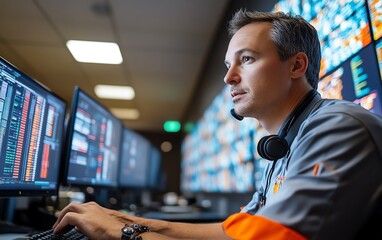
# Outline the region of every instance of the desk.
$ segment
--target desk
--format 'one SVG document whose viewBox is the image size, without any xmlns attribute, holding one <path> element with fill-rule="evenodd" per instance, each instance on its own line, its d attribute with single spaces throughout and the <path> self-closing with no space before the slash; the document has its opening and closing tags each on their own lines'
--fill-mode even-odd
<svg viewBox="0 0 382 240">
<path fill-rule="evenodd" d="M 185 222 L 196 223 L 204 223 L 221 222 L 225 220 L 228 216 L 223 216 L 222 214 L 211 212 L 194 212 L 178 213 L 174 213 L 152 212 L 146 212 L 141 215 L 141 216 L 145 218 L 157 219 L 169 221 Z"/>
<path fill-rule="evenodd" d="M 18 240 L 27 239 L 31 236 L 26 235 L 28 234 L 14 233 L 10 233 L 8 234 L 0 234 L 0 240 Z"/>
</svg>

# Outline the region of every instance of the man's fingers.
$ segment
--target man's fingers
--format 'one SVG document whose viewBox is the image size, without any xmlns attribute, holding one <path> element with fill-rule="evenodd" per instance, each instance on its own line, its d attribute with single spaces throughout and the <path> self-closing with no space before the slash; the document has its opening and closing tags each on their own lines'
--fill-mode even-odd
<svg viewBox="0 0 382 240">
<path fill-rule="evenodd" d="M 60 222 L 61 222 L 65 215 L 66 216 L 69 212 L 73 212 L 80 213 L 82 210 L 83 206 L 80 205 L 82 204 L 75 203 L 71 203 L 62 210 L 59 215 L 55 223 L 52 228 L 55 229 Z"/>
<path fill-rule="evenodd" d="M 56 222 L 55 226 L 53 227 L 53 231 L 56 235 L 57 234 L 66 232 L 71 229 L 68 228 L 72 228 L 77 225 L 80 218 L 79 214 L 74 212 L 68 212 L 63 216 L 59 222 Z"/>
</svg>

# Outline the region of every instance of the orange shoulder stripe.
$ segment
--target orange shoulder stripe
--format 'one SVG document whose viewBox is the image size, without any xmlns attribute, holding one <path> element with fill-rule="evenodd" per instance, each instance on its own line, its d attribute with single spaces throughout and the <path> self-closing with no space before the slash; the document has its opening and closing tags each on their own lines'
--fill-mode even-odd
<svg viewBox="0 0 382 240">
<path fill-rule="evenodd" d="M 250 240 L 254 239 L 269 240 L 307 240 L 307 238 L 295 231 L 281 224 L 261 216 L 253 215 L 246 213 L 237 213 L 228 217 L 222 224 L 226 234 L 230 237 L 234 239 L 241 240 Z"/>
</svg>

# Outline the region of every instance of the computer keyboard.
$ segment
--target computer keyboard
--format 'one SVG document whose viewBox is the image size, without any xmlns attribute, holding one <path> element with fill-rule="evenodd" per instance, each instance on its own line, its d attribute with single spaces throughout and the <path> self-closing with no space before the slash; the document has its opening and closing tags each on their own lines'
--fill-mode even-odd
<svg viewBox="0 0 382 240">
<path fill-rule="evenodd" d="M 88 240 L 88 238 L 84 235 L 78 232 L 73 228 L 71 230 L 65 233 L 61 234 L 55 234 L 54 235 L 53 230 L 49 230 L 31 235 L 28 239 L 29 240 Z"/>
</svg>

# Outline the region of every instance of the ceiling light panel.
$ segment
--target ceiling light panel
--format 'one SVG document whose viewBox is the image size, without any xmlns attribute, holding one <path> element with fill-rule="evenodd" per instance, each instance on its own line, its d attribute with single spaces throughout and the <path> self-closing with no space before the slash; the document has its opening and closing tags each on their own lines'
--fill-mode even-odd
<svg viewBox="0 0 382 240">
<path fill-rule="evenodd" d="M 105 85 L 96 85 L 94 89 L 95 93 L 96 94 L 98 98 L 111 99 L 127 100 L 131 100 L 135 97 L 135 93 L 133 88 L 129 86 L 125 86 Z"/>
<path fill-rule="evenodd" d="M 82 62 L 89 63 L 110 64 L 121 64 L 123 61 L 119 46 L 113 42 L 103 42 L 89 41 L 70 40 L 65 44 L 77 62 Z"/>
</svg>

